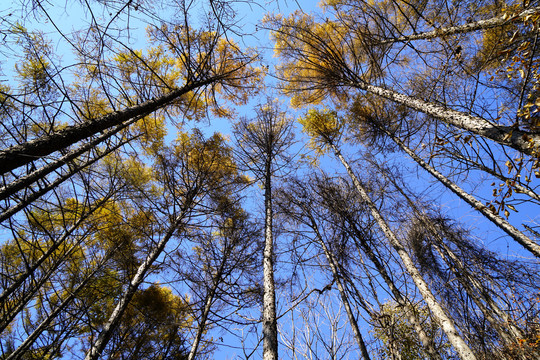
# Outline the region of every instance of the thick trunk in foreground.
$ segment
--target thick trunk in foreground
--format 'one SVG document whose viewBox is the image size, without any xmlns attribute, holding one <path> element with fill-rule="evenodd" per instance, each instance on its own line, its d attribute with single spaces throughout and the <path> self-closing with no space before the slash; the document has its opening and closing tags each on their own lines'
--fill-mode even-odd
<svg viewBox="0 0 540 360">
<path fill-rule="evenodd" d="M 452 320 L 446 313 L 433 294 L 409 255 L 394 233 L 390 228 L 369 196 L 365 188 L 363 187 L 339 150 L 332 142 L 331 146 L 335 154 L 345 167 L 363 201 L 365 201 L 369 208 L 373 217 L 377 222 L 379 226 L 388 239 L 391 245 L 400 257 L 405 268 L 411 277 L 435 319 L 447 336 L 454 349 L 461 359 L 466 360 L 476 360 L 475 355 L 459 334 Z"/>
<path fill-rule="evenodd" d="M 141 118 L 148 115 L 157 110 L 161 109 L 177 99 L 193 90 L 206 86 L 221 80 L 224 76 L 214 76 L 205 80 L 189 83 L 179 89 L 173 91 L 160 97 L 145 102 L 104 116 L 98 119 L 86 121 L 80 124 L 69 126 L 61 130 L 18 145 L 13 146 L 0 152 L 0 175 L 15 169 L 47 155 L 68 147 L 80 141 L 96 135 L 101 132 L 128 121 L 134 118 Z"/>
<path fill-rule="evenodd" d="M 0 200 L 3 200 L 14 194 L 20 190 L 29 187 L 30 185 L 38 180 L 43 178 L 50 173 L 75 159 L 84 153 L 91 150 L 101 143 L 138 120 L 138 118 L 135 118 L 119 126 L 105 132 L 91 141 L 86 143 L 75 149 L 68 152 L 63 156 L 53 162 L 49 163 L 27 175 L 13 181 L 0 189 Z"/>
</svg>

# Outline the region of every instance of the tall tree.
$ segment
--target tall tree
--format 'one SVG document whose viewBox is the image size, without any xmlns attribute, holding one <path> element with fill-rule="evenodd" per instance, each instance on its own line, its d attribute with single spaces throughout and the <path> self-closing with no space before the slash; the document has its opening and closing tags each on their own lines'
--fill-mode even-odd
<svg viewBox="0 0 540 360">
<path fill-rule="evenodd" d="M 58 61 L 44 35 L 27 29 L 19 25 L 9 35 L 25 49 L 21 66 L 16 67 L 20 78 L 17 90 L 6 88 L 2 96 L 14 106 L 5 116 L 0 163 L 0 173 L 4 175 L 4 196 L 10 195 L 85 152 L 96 147 L 106 139 L 137 121 L 144 123 L 143 130 L 148 131 L 155 127 L 152 123 L 165 121 L 165 117 L 183 116 L 187 119 L 204 116 L 207 110 L 219 116 L 228 116 L 231 112 L 217 97 L 236 104 L 245 103 L 248 95 L 255 90 L 260 71 L 251 64 L 258 58 L 250 51 L 243 51 L 230 39 L 226 37 L 226 7 L 218 9 L 214 4 L 215 12 L 208 20 L 208 29 L 196 30 L 189 23 L 190 4 L 182 3 L 176 11 L 184 14 L 183 19 L 172 23 L 162 19 L 149 27 L 148 37 L 153 46 L 144 52 L 130 48 L 118 38 L 113 42 L 99 23 L 87 30 L 88 36 L 72 39 L 63 34 L 68 43 L 73 46 L 79 60 L 72 73 L 64 75 L 68 67 L 58 70 Z M 63 157 L 52 165 L 47 157 L 53 153 L 55 157 L 59 152 Z M 94 145 L 81 145 L 77 151 L 69 148 L 80 141 L 86 141 Z M 84 47 L 97 49 L 95 53 L 88 52 Z M 20 170 L 25 164 L 29 164 L 27 170 Z M 70 85 L 66 85 L 71 78 L 76 78 Z M 82 42 L 84 46 L 78 47 L 77 41 Z"/>
<path fill-rule="evenodd" d="M 278 337 L 274 269 L 275 256 L 274 251 L 273 212 L 272 197 L 273 199 L 272 181 L 283 162 L 286 150 L 292 143 L 292 122 L 279 108 L 276 102 L 269 100 L 266 104 L 259 105 L 255 110 L 256 118 L 252 119 L 244 118 L 235 125 L 234 133 L 240 150 L 239 155 L 243 163 L 255 176 L 257 180 L 261 181 L 264 191 L 264 204 L 265 218 L 264 235 L 265 243 L 263 257 L 264 288 L 263 297 L 263 359 L 268 360 L 278 360 Z"/>
<path fill-rule="evenodd" d="M 365 188 L 358 179 L 349 164 L 340 152 L 337 142 L 341 129 L 340 122 L 332 112 L 328 111 L 319 112 L 315 110 L 311 110 L 301 121 L 304 126 L 304 131 L 311 135 L 314 146 L 331 150 L 340 161 L 346 169 L 353 182 L 355 187 L 363 201 L 367 204 L 372 216 L 388 239 L 393 248 L 402 260 L 404 266 L 422 295 L 428 307 L 439 324 L 446 334 L 451 344 L 462 359 L 475 359 L 477 358 L 459 334 L 452 319 L 448 315 L 431 291 L 428 285 L 406 251 L 403 245 L 382 216 L 378 208 L 372 200 Z"/>
</svg>

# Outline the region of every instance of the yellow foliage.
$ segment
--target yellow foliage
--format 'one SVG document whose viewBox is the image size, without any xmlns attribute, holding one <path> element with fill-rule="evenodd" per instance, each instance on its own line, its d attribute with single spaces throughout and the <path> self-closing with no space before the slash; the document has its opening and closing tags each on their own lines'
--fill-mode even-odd
<svg viewBox="0 0 540 360">
<path fill-rule="evenodd" d="M 149 116 L 142 119 L 137 122 L 133 125 L 133 129 L 138 133 L 142 134 L 142 138 L 139 138 L 142 146 L 145 151 L 150 154 L 154 154 L 158 152 L 163 147 L 164 143 L 164 139 L 167 133 L 164 116 Z"/>
<path fill-rule="evenodd" d="M 275 44 L 274 51 L 275 55 L 282 58 L 282 63 L 277 69 L 280 78 L 284 80 L 282 87 L 283 92 L 291 97 L 291 105 L 297 108 L 310 103 L 315 104 L 320 103 L 328 93 L 334 100 L 343 100 L 346 95 L 341 89 L 342 74 L 340 72 L 352 62 L 363 57 L 362 53 L 350 46 L 356 42 L 350 38 L 351 32 L 341 23 L 328 20 L 320 23 L 315 22 L 314 17 L 297 11 L 288 17 L 277 15 L 265 18 L 264 22 L 274 28 L 271 34 Z"/>
<path fill-rule="evenodd" d="M 338 117 L 336 112 L 328 109 L 319 110 L 315 109 L 310 109 L 305 116 L 298 119 L 299 123 L 303 126 L 303 131 L 310 136 L 309 146 L 318 153 L 321 154 L 327 151 L 329 146 L 336 138 L 340 136 L 344 125 L 341 119 Z"/>
</svg>

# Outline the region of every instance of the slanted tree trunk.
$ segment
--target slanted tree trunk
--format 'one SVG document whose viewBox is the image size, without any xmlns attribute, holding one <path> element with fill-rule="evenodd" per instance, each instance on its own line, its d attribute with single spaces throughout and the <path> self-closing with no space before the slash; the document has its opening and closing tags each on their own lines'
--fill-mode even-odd
<svg viewBox="0 0 540 360">
<path fill-rule="evenodd" d="M 503 218 L 489 210 L 484 204 L 471 195 L 466 192 L 438 171 L 428 164 L 402 142 L 399 138 L 387 131 L 385 131 L 390 138 L 406 153 L 423 168 L 432 175 L 451 191 L 481 213 L 494 224 L 503 230 L 517 242 L 537 257 L 540 258 L 540 245 L 534 242 Z"/>
<path fill-rule="evenodd" d="M 344 304 L 347 315 L 358 345 L 361 351 L 362 356 L 365 360 L 369 360 L 371 359 L 366 345 L 364 341 L 351 307 L 344 287 L 341 280 L 341 276 L 338 270 L 335 258 L 326 245 L 322 238 L 317 225 L 312 217 L 310 215 L 311 227 L 315 232 L 316 238 L 324 252 L 339 290 L 343 305 Z"/>
<path fill-rule="evenodd" d="M 512 187 L 516 193 L 521 193 L 526 195 L 538 203 L 540 203 L 540 195 L 533 190 L 528 186 L 522 184 L 516 179 L 510 178 L 503 175 L 499 172 L 480 163 L 472 159 L 466 157 L 461 154 L 453 152 L 451 156 L 456 158 L 466 163 L 470 167 L 476 168 L 496 178 Z"/>
<path fill-rule="evenodd" d="M 355 79 L 346 83 L 348 85 L 410 108 L 439 119 L 448 124 L 455 127 L 483 137 L 512 148 L 522 153 L 533 156 L 537 156 L 540 149 L 540 135 L 523 131 L 509 126 L 502 126 L 494 124 L 482 118 L 474 116 L 433 103 L 397 92 L 393 90 L 369 84 L 354 75 Z"/>
<path fill-rule="evenodd" d="M 433 341 L 426 333 L 423 329 L 421 322 L 417 315 L 417 313 L 409 300 L 403 296 L 401 292 L 397 287 L 385 268 L 368 243 L 363 239 L 360 231 L 350 217 L 346 217 L 346 219 L 353 230 L 355 239 L 355 243 L 359 252 L 358 243 L 363 251 L 374 265 L 380 275 L 389 288 L 397 303 L 405 308 L 408 319 L 413 326 L 424 348 L 432 360 L 440 360 L 441 358 L 439 354 L 436 350 Z"/>
<path fill-rule="evenodd" d="M 536 14 L 540 11 L 540 7 L 534 7 L 523 11 L 513 16 L 500 16 L 456 26 L 441 28 L 434 30 L 416 34 L 400 36 L 400 37 L 379 42 L 378 44 L 386 44 L 400 42 L 407 42 L 417 40 L 427 40 L 442 37 L 447 37 L 451 35 L 467 33 L 479 30 L 486 30 L 492 28 L 499 27 L 515 21 L 522 21 L 525 17 Z"/>
<path fill-rule="evenodd" d="M 115 126 L 120 125 L 135 118 L 139 119 L 150 114 L 155 111 L 160 109 L 193 90 L 206 86 L 219 81 L 225 77 L 225 75 L 215 75 L 204 80 L 189 82 L 181 88 L 170 92 L 162 96 L 128 108 L 106 115 L 97 119 L 83 122 L 79 124 L 69 126 L 61 130 L 18 145 L 13 146 L 0 152 L 0 175 L 15 169 L 30 162 L 65 148 Z"/>
<path fill-rule="evenodd" d="M 17 203 L 1 213 L 0 214 L 0 223 L 5 220 L 11 218 L 15 214 L 25 208 L 33 202 L 48 192 L 57 187 L 77 173 L 96 162 L 117 149 L 129 142 L 129 140 L 125 140 L 108 149 L 102 153 L 86 162 L 75 166 L 66 173 L 61 175 L 49 184 L 32 193 L 25 197 Z"/>
<path fill-rule="evenodd" d="M 187 360 L 193 360 L 197 353 L 206 325 L 211 308 L 212 304 L 214 301 L 217 290 L 222 278 L 227 257 L 226 257 L 221 261 L 220 267 L 215 275 L 212 280 L 212 286 L 208 294 L 206 295 L 204 308 L 200 318 L 198 327 L 197 332 L 192 344 L 190 351 L 188 355 Z"/>
<path fill-rule="evenodd" d="M 194 203 L 197 194 L 195 190 L 189 190 L 182 208 L 179 214 L 167 232 L 163 237 L 147 256 L 144 262 L 140 265 L 125 291 L 124 291 L 115 308 L 99 334 L 96 340 L 86 354 L 85 360 L 96 360 L 100 358 L 102 352 L 110 339 L 129 303 L 154 262 L 162 252 L 168 242 L 176 231 L 182 227 Z"/>
<path fill-rule="evenodd" d="M 30 185 L 38 180 L 43 178 L 50 173 L 68 163 L 84 153 L 91 150 L 104 141 L 140 119 L 137 117 L 121 125 L 104 132 L 104 133 L 92 140 L 84 144 L 79 147 L 68 152 L 63 156 L 53 162 L 49 163 L 27 175 L 13 181 L 0 189 L 0 201 L 5 199 L 22 189 L 29 187 Z M 123 141 L 121 145 L 125 144 Z"/>
<path fill-rule="evenodd" d="M 386 222 L 364 188 L 339 150 L 336 145 L 330 142 L 329 144 L 337 157 L 345 167 L 354 184 L 355 187 L 363 201 L 365 201 L 369 208 L 373 217 L 377 222 L 379 226 L 388 239 L 391 245 L 400 257 L 405 268 L 411 277 L 435 319 L 447 336 L 448 339 L 461 359 L 466 360 L 476 360 L 476 357 L 472 351 L 459 334 L 452 320 L 446 313 L 440 304 L 430 290 L 427 284 L 416 267 L 410 256 Z"/>
<path fill-rule="evenodd" d="M 519 339 L 524 339 L 524 335 L 521 330 L 511 323 L 509 315 L 501 309 L 493 298 L 489 296 L 484 286 L 478 280 L 468 269 L 461 259 L 454 253 L 444 241 L 440 233 L 440 231 L 426 215 L 422 213 L 410 198 L 402 189 L 396 186 L 398 190 L 405 198 L 424 228 L 428 229 L 437 241 L 430 243 L 435 249 L 465 289 L 467 293 L 479 308 L 490 323 L 494 326 L 501 337 L 510 344 L 517 343 Z M 481 297 L 492 310 L 488 310 L 480 298 Z M 501 320 L 493 318 L 492 313 L 496 316 Z"/>
<path fill-rule="evenodd" d="M 34 330 L 18 347 L 15 351 L 10 354 L 5 360 L 13 360 L 22 358 L 23 354 L 31 347 L 44 330 L 45 331 L 57 316 L 75 299 L 77 295 L 88 283 L 100 269 L 101 265 L 107 261 L 108 257 L 105 257 L 96 265 L 94 270 L 89 274 L 85 278 L 76 288 L 70 291 L 68 296 L 37 326 Z"/>
</svg>

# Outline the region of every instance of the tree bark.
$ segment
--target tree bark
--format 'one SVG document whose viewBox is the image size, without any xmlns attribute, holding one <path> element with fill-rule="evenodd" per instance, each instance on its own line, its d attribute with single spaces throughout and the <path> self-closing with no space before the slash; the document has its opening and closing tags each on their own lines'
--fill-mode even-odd
<svg viewBox="0 0 540 360">
<path fill-rule="evenodd" d="M 450 342 L 461 359 L 466 360 L 476 360 L 475 355 L 459 334 L 452 320 L 446 313 L 433 294 L 403 246 L 390 228 L 365 190 L 335 144 L 329 143 L 336 156 L 342 163 L 346 169 L 363 201 L 365 201 L 370 209 L 372 215 L 387 238 L 400 257 L 405 267 L 425 301 L 433 316 L 446 334 Z"/>
<path fill-rule="evenodd" d="M 86 139 L 110 128 L 124 123 L 134 118 L 141 118 L 148 115 L 157 110 L 161 109 L 175 100 L 195 89 L 209 85 L 223 79 L 226 75 L 214 75 L 204 80 L 191 82 L 188 83 L 181 88 L 170 92 L 162 96 L 145 102 L 104 116 L 94 120 L 86 121 L 80 124 L 72 125 L 51 134 L 42 136 L 36 139 L 9 148 L 0 152 L 0 175 L 15 169 L 30 162 L 70 146 L 82 140 Z"/>
<path fill-rule="evenodd" d="M 164 236 L 152 250 L 148 255 L 145 260 L 140 266 L 126 289 L 123 293 L 116 306 L 94 343 L 88 351 L 84 360 L 96 360 L 100 358 L 102 352 L 110 339 L 129 303 L 152 265 L 164 249 L 166 245 L 176 231 L 184 225 L 184 221 L 193 205 L 197 191 L 190 190 L 186 197 L 186 200 L 180 213 L 176 218 L 173 224 Z"/>
<path fill-rule="evenodd" d="M 384 266 L 379 260 L 368 243 L 362 240 L 362 235 L 357 227 L 349 217 L 346 218 L 354 232 L 354 237 L 357 239 L 356 244 L 360 243 L 360 247 L 374 265 L 380 275 L 389 288 L 397 303 L 405 308 L 408 319 L 413 326 L 421 342 L 431 359 L 436 360 L 442 360 L 439 354 L 436 350 L 433 341 L 426 333 L 423 329 L 414 307 L 408 299 L 402 295 L 401 291 L 397 287 Z M 360 251 L 360 250 L 357 245 L 357 250 Z"/>
<path fill-rule="evenodd" d="M 521 330 L 512 323 L 509 315 L 502 310 L 491 296 L 489 296 L 485 288 L 478 280 L 475 276 L 471 274 L 467 267 L 451 249 L 446 244 L 440 234 L 440 230 L 436 228 L 426 215 L 422 213 L 406 193 L 394 183 L 399 192 L 404 196 L 416 215 L 421 222 L 424 228 L 428 229 L 437 241 L 431 243 L 435 248 L 441 258 L 449 267 L 469 296 L 478 307 L 487 319 L 494 327 L 499 335 L 508 345 L 518 343 L 518 339 L 524 339 L 525 337 Z M 491 307 L 493 314 L 500 319 L 495 319 L 489 310 L 482 301 L 482 299 Z"/>
<path fill-rule="evenodd" d="M 315 232 L 316 237 L 324 252 L 331 269 L 334 278 L 337 284 L 340 295 L 344 306 L 357 343 L 361 351 L 362 356 L 365 360 L 369 360 L 371 359 L 366 345 L 364 341 L 351 307 L 337 267 L 335 258 L 324 242 L 316 224 L 313 218 L 310 215 L 311 227 Z"/>
<path fill-rule="evenodd" d="M 264 185 L 265 192 L 264 196 L 265 216 L 265 245 L 263 257 L 264 295 L 263 293 L 263 360 L 278 360 L 278 342 L 277 321 L 275 292 L 274 271 L 273 263 L 274 259 L 273 242 L 273 220 L 271 174 L 271 153 L 268 153 L 265 166 Z"/>
<path fill-rule="evenodd" d="M 512 127 L 496 125 L 482 118 L 474 116 L 436 104 L 432 103 L 388 89 L 368 84 L 359 78 L 358 80 L 348 82 L 349 86 L 363 90 L 391 101 L 408 107 L 441 120 L 450 125 L 491 140 L 503 145 L 508 146 L 522 153 L 533 156 L 537 156 L 540 149 L 540 135 L 527 132 Z"/>
<path fill-rule="evenodd" d="M 431 174 L 445 186 L 455 194 L 481 213 L 494 224 L 503 230 L 517 242 L 537 257 L 540 258 L 540 246 L 526 236 L 520 231 L 499 215 L 492 212 L 481 202 L 471 195 L 466 192 L 427 163 L 406 146 L 401 140 L 394 135 L 386 131 L 387 135 L 406 153 L 423 168 Z"/>
<path fill-rule="evenodd" d="M 394 39 L 390 39 L 376 44 L 386 44 L 400 42 L 407 42 L 417 40 L 426 40 L 458 34 L 467 33 L 479 30 L 485 30 L 496 27 L 502 26 L 515 21 L 522 21 L 525 17 L 536 14 L 540 11 L 540 7 L 533 7 L 533 8 L 525 10 L 513 16 L 500 16 L 451 27 L 442 28 L 417 34 L 401 36 Z"/>
<path fill-rule="evenodd" d="M 47 164 L 40 168 L 25 176 L 15 180 L 9 184 L 1 188 L 0 189 L 0 201 L 5 199 L 22 189 L 27 187 L 31 184 L 73 160 L 84 153 L 94 148 L 102 142 L 138 120 L 139 120 L 139 116 L 129 121 L 105 132 L 91 141 L 65 154 L 65 155 L 51 163 Z M 126 144 L 123 141 L 122 144 Z"/>
<path fill-rule="evenodd" d="M 106 151 L 85 163 L 77 166 L 76 168 L 72 169 L 67 173 L 60 176 L 51 183 L 46 186 L 41 188 L 37 191 L 32 193 L 26 197 L 21 200 L 17 203 L 1 213 L 0 214 L 0 223 L 7 219 L 8 219 L 18 212 L 23 209 L 42 196 L 51 190 L 55 188 L 75 174 L 99 160 L 108 154 L 112 152 L 125 144 L 129 142 L 129 139 L 122 142 L 106 150 Z"/>
</svg>

